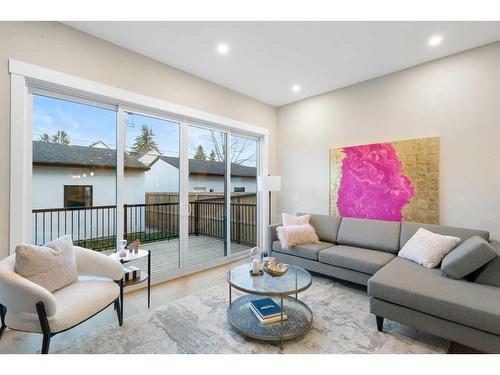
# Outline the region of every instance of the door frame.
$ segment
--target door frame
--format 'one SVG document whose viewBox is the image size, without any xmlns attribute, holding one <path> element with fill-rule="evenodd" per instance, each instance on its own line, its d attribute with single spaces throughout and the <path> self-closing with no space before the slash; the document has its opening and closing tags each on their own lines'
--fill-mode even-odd
<svg viewBox="0 0 500 375">
<path fill-rule="evenodd" d="M 9 73 L 11 77 L 11 104 L 10 123 L 11 135 L 10 144 L 11 148 L 10 173 L 10 215 L 9 250 L 12 255 L 19 243 L 30 243 L 32 239 L 32 200 L 31 196 L 32 174 L 32 149 L 31 145 L 32 133 L 31 117 L 32 109 L 32 90 L 44 90 L 52 96 L 73 98 L 85 104 L 91 104 L 106 108 L 117 108 L 117 189 L 116 193 L 117 217 L 123 217 L 123 202 L 124 198 L 123 183 L 123 155 L 125 136 L 123 124 L 125 110 L 181 123 L 181 155 L 187 155 L 187 142 L 184 146 L 183 137 L 187 137 L 187 126 L 207 127 L 228 133 L 228 143 L 232 133 L 258 139 L 258 175 L 268 175 L 268 151 L 269 133 L 268 129 L 169 102 L 56 71 L 9 58 Z M 264 214 L 269 203 L 266 194 L 257 192 L 257 205 L 260 209 L 257 215 L 257 243 L 261 248 L 265 242 Z M 188 185 L 187 158 L 181 157 L 181 168 L 183 172 L 179 183 L 187 190 Z M 123 235 L 123 221 L 117 220 L 117 235 Z M 187 194 L 185 194 L 182 209 L 187 211 Z M 180 231 L 188 232 L 187 218 Z M 226 175 L 230 176 L 230 163 L 226 163 Z M 224 260 L 233 259 L 229 250 Z M 230 178 L 226 182 L 226 190 L 229 191 Z M 226 209 L 230 210 L 230 206 L 226 204 Z"/>
</svg>

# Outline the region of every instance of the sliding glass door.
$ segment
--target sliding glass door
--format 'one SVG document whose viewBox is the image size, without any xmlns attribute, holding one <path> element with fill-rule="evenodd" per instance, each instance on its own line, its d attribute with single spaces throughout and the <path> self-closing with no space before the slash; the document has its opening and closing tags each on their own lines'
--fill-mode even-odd
<svg viewBox="0 0 500 375">
<path fill-rule="evenodd" d="M 198 268 L 221 260 L 228 255 L 227 232 L 227 181 L 226 177 L 227 165 L 227 134 L 218 130 L 193 126 L 188 126 L 188 203 L 189 234 L 186 267 L 191 268 Z"/>
<path fill-rule="evenodd" d="M 257 217 L 257 189 L 258 153 L 258 140 L 246 136 L 231 134 L 231 141 L 230 151 L 231 163 L 230 193 L 231 209 L 230 214 L 231 220 L 230 230 L 231 250 L 231 254 L 242 253 L 257 245 Z"/>
<path fill-rule="evenodd" d="M 32 242 L 41 245 L 65 234 L 70 235 L 75 244 L 108 254 L 115 251 L 117 239 L 126 239 L 129 243 L 138 240 L 143 248 L 152 251 L 152 281 L 158 281 L 227 261 L 233 256 L 244 255 L 249 248 L 257 245 L 257 206 L 256 179 L 258 172 L 258 140 L 212 127 L 189 124 L 155 113 L 92 102 L 59 94 L 37 93 L 32 94 Z M 134 265 L 145 268 L 147 264 L 140 262 Z"/>
<path fill-rule="evenodd" d="M 124 221 L 123 234 L 128 243 L 138 240 L 141 242 L 141 247 L 152 252 L 152 276 L 157 279 L 179 271 L 180 267 L 179 215 L 180 169 L 179 165 L 180 149 L 180 123 L 169 120 L 126 111 L 124 118 L 125 128 L 124 173 Z M 142 266 L 146 266 L 146 259 L 142 260 Z"/>
</svg>

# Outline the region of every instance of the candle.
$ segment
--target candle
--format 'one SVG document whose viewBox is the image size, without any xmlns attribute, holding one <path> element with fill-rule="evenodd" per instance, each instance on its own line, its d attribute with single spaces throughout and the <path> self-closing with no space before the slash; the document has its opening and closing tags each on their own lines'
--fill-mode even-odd
<svg viewBox="0 0 500 375">
<path fill-rule="evenodd" d="M 258 275 L 260 272 L 260 264 L 259 259 L 253 259 L 252 262 L 252 272 L 254 275 Z"/>
</svg>

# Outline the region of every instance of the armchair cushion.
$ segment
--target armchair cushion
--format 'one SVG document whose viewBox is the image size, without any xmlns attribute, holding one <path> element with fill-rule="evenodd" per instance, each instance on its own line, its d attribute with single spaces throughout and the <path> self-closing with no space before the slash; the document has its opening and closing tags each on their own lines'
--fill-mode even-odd
<svg viewBox="0 0 500 375">
<path fill-rule="evenodd" d="M 23 277 L 15 272 L 15 255 L 11 255 L 0 262 L 0 303 L 7 307 L 7 311 L 19 313 L 23 312 L 37 315 L 35 304 L 38 302 L 43 302 L 45 306 L 46 312 L 49 316 L 54 315 L 56 311 L 56 301 L 52 293 L 43 287 Z"/>
<path fill-rule="evenodd" d="M 112 280 L 121 280 L 124 273 L 123 267 L 121 263 L 99 252 L 76 246 L 74 246 L 78 275 L 92 276 L 111 279 Z"/>
<path fill-rule="evenodd" d="M 119 295 L 119 287 L 115 282 L 108 279 L 103 279 L 88 277 L 80 277 L 77 281 L 53 293 L 57 309 L 56 313 L 48 318 L 50 329 L 52 333 L 61 332 L 76 325 L 89 318 L 113 302 Z M 7 313 L 5 318 L 7 327 L 14 329 L 31 332 L 41 332 L 38 316 L 36 313 L 16 313 L 7 308 Z"/>
<path fill-rule="evenodd" d="M 76 280 L 78 276 L 75 259 L 75 255 L 71 238 L 69 234 L 41 246 L 21 244 L 16 247 L 15 268 L 16 273 L 52 292 L 72 283 Z"/>
</svg>

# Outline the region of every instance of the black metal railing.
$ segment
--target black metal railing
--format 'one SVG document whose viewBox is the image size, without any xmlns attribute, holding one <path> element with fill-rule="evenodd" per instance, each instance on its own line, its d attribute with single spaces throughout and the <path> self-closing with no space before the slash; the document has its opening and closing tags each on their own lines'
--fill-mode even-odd
<svg viewBox="0 0 500 375">
<path fill-rule="evenodd" d="M 156 203 L 154 204 L 124 204 L 124 236 L 128 241 L 132 241 L 138 239 L 142 242 L 148 242 L 160 240 L 168 240 L 179 236 L 179 203 Z"/>
<path fill-rule="evenodd" d="M 33 216 L 33 239 L 35 244 L 40 245 L 66 234 L 71 235 L 75 244 L 79 246 L 95 249 L 102 249 L 114 247 L 116 242 L 116 206 L 94 206 L 90 207 L 76 207 L 66 208 L 36 209 L 32 210 Z"/>
<path fill-rule="evenodd" d="M 40 245 L 66 234 L 71 235 L 76 245 L 99 250 L 113 248 L 116 243 L 116 206 L 94 206 L 90 207 L 39 209 L 33 209 L 33 238 L 35 244 Z M 124 236 L 129 242 L 138 239 L 142 242 L 150 242 L 175 238 L 179 236 L 179 203 L 157 203 L 153 204 L 124 204 Z M 188 230 L 190 235 L 200 235 L 224 239 L 225 207 L 224 202 L 202 201 L 193 201 L 191 205 L 191 210 L 188 222 L 189 226 Z M 249 245 L 256 245 L 256 228 L 257 212 L 255 204 L 231 203 L 230 237 L 232 242 Z"/>
</svg>

